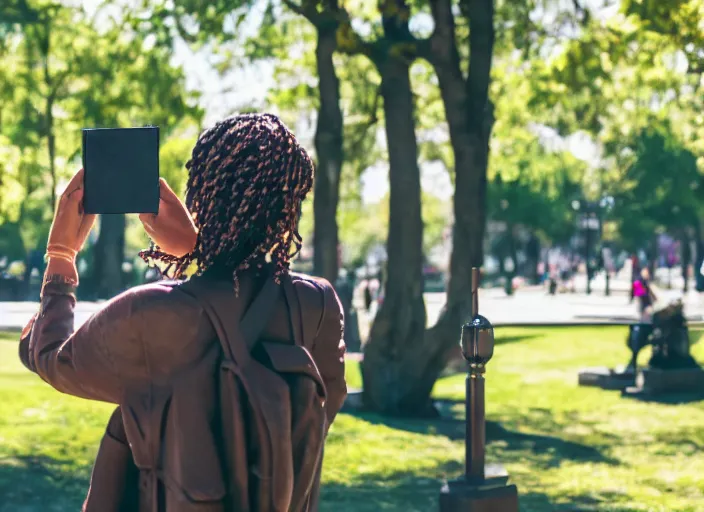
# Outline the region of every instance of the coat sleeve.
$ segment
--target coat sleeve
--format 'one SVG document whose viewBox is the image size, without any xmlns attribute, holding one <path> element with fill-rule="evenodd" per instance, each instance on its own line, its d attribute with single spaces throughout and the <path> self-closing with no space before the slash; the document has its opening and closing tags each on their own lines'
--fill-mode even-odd
<svg viewBox="0 0 704 512">
<path fill-rule="evenodd" d="M 342 306 L 336 292 L 328 282 L 323 283 L 324 306 L 322 318 L 312 349 L 312 355 L 315 360 L 325 384 L 327 392 L 327 406 L 328 424 L 332 424 L 335 417 L 341 408 L 347 395 L 347 387 L 345 379 L 345 354 L 346 348 L 344 340 L 344 315 Z"/>
<path fill-rule="evenodd" d="M 114 403 L 119 403 L 123 394 L 123 384 L 126 379 L 134 378 L 144 366 L 143 353 L 139 348 L 138 334 L 129 328 L 133 314 L 133 294 L 129 292 L 114 299 L 82 325 L 78 330 L 74 330 L 74 312 L 76 301 L 74 294 L 63 291 L 54 294 L 50 284 L 46 284 L 39 311 L 25 329 L 20 341 L 20 358 L 26 367 L 37 374 L 46 382 L 61 392 L 79 397 Z M 119 352 L 121 361 L 120 368 L 130 368 L 129 375 L 120 375 L 115 360 L 115 351 Z"/>
</svg>

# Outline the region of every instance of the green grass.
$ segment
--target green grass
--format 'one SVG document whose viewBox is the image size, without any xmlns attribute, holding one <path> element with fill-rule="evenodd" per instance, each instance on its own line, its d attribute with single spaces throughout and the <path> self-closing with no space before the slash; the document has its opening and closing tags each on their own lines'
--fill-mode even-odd
<svg viewBox="0 0 704 512">
<path fill-rule="evenodd" d="M 499 342 L 487 374 L 488 460 L 503 462 L 519 489 L 522 512 L 612 511 L 691 512 L 704 510 L 704 401 L 675 405 L 622 398 L 619 393 L 576 386 L 577 371 L 584 366 L 624 364 L 628 357 L 622 328 L 592 328 L 588 329 L 498 330 Z M 91 463 L 111 407 L 60 395 L 28 373 L 17 361 L 15 335 L 0 335 L 0 512 L 77 511 L 85 491 Z M 321 510 L 338 512 L 435 511 L 441 479 L 461 474 L 463 461 L 462 424 L 457 421 L 436 422 L 393 420 L 369 414 L 355 415 L 342 414 L 333 426 L 327 445 Z M 439 380 L 434 393 L 439 398 L 462 399 L 464 391 L 464 376 L 458 375 Z M 359 367 L 350 363 L 347 372 L 351 387 L 360 385 Z M 694 347 L 695 358 L 704 361 L 704 342 Z M 451 408 L 461 413 L 460 404 Z"/>
</svg>

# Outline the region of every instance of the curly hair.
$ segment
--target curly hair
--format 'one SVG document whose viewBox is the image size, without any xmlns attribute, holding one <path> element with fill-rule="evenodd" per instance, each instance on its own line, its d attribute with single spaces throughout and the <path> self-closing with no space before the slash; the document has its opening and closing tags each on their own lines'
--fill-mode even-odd
<svg viewBox="0 0 704 512">
<path fill-rule="evenodd" d="M 201 134 L 186 165 L 189 172 L 185 205 L 191 213 L 198 231 L 197 244 L 192 252 L 180 258 L 164 253 L 153 241 L 150 248 L 139 253 L 150 266 L 158 262 L 166 265 L 161 274 L 176 279 L 182 278 L 193 262 L 197 265 L 196 276 L 214 266 L 231 272 L 236 292 L 239 288 L 238 277 L 242 271 L 252 268 L 260 269 L 269 264 L 273 264 L 276 281 L 289 268 L 291 259 L 301 250 L 302 239 L 297 229 L 301 204 L 312 187 L 314 171 L 311 159 L 284 123 L 275 114 L 240 114 L 226 119 Z"/>
</svg>

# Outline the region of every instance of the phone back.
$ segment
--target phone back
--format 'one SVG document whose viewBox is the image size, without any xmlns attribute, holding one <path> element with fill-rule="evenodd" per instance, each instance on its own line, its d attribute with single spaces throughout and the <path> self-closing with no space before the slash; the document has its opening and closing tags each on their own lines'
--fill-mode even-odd
<svg viewBox="0 0 704 512">
<path fill-rule="evenodd" d="M 83 130 L 83 164 L 85 176 L 84 210 L 90 214 L 158 213 L 159 199 L 159 127 L 144 127 L 142 128 L 104 128 Z"/>
</svg>

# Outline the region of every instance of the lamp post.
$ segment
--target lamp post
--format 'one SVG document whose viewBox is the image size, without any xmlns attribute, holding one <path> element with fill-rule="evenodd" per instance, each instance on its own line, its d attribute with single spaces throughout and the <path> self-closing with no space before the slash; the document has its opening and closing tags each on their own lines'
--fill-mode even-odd
<svg viewBox="0 0 704 512">
<path fill-rule="evenodd" d="M 613 208 L 615 201 L 612 196 L 603 196 L 599 203 L 600 208 L 599 223 L 599 236 L 600 240 L 603 240 L 603 223 L 605 215 L 609 213 Z M 603 245 L 601 249 L 602 253 L 602 260 L 604 264 L 605 276 L 605 295 L 610 297 L 610 281 L 611 253 L 609 248 L 608 254 L 605 254 Z M 610 261 L 607 261 L 606 255 L 608 255 Z"/>
<path fill-rule="evenodd" d="M 463 326 L 460 343 L 463 355 L 468 363 L 468 374 L 466 380 L 466 403 L 465 474 L 459 479 L 447 482 L 442 488 L 439 503 L 441 512 L 518 512 L 518 495 L 516 485 L 508 485 L 508 473 L 498 464 L 487 465 L 485 459 L 486 440 L 485 435 L 485 383 L 484 376 L 486 365 L 493 355 L 494 343 L 494 333 L 492 323 L 478 313 L 479 269 L 472 268 L 472 320 Z"/>
<path fill-rule="evenodd" d="M 513 223 L 508 220 L 506 221 L 506 245 L 503 246 L 506 248 L 506 253 L 501 256 L 503 260 L 503 267 L 505 271 L 505 291 L 508 296 L 513 295 L 513 277 L 515 276 L 516 270 L 515 266 L 516 262 L 514 258 L 513 258 L 515 246 L 515 242 L 513 238 Z M 507 219 L 507 213 L 509 206 L 509 201 L 503 198 L 500 202 L 500 207 L 503 212 L 503 218 Z M 506 270 L 506 262 L 507 258 L 510 263 L 510 269 Z M 508 254 L 508 258 L 503 257 Z"/>
<path fill-rule="evenodd" d="M 594 202 L 583 200 L 573 200 L 571 204 L 575 212 L 583 211 L 584 215 L 581 219 L 581 223 L 584 230 L 585 245 L 584 252 L 587 276 L 586 293 L 591 295 L 591 285 L 592 273 L 591 256 L 592 234 L 593 230 L 601 234 L 601 230 L 603 217 L 602 213 L 606 211 L 610 211 L 614 204 L 614 198 L 610 196 L 603 196 L 598 202 Z M 609 292 L 609 274 L 606 269 L 607 296 Z"/>
</svg>

